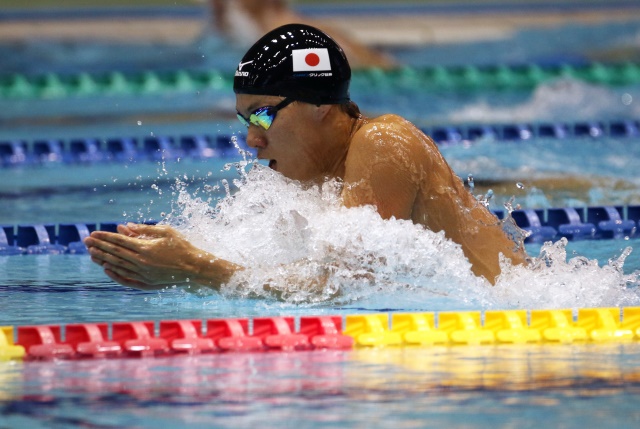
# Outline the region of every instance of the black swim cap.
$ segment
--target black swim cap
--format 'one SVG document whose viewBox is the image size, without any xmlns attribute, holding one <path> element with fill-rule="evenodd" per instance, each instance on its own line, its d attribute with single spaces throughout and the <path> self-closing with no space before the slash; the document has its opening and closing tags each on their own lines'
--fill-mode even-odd
<svg viewBox="0 0 640 429">
<path fill-rule="evenodd" d="M 265 35 L 252 46 L 241 60 L 235 73 L 234 84 L 234 92 L 238 94 L 252 94 L 282 96 L 314 104 L 339 104 L 349 101 L 349 86 L 351 75 L 351 69 L 343 51 L 335 41 L 319 29 L 304 24 L 287 24 L 271 31 Z"/>
</svg>

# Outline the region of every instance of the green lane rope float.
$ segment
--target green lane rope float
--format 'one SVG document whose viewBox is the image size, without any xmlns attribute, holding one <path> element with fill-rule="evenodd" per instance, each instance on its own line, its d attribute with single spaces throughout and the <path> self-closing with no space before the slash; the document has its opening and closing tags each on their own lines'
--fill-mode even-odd
<svg viewBox="0 0 640 429">
<path fill-rule="evenodd" d="M 475 89 L 525 89 L 553 79 L 568 78 L 583 80 L 591 83 L 616 86 L 640 83 L 640 63 L 626 62 L 617 64 L 592 63 L 585 65 L 564 64 L 553 66 L 544 66 L 533 64 L 510 66 L 506 65 L 484 66 L 439 66 L 420 68 L 403 67 L 391 70 L 372 68 L 355 71 L 353 75 L 353 87 L 381 88 L 386 87 L 401 87 L 430 90 Z M 165 72 L 148 70 L 136 73 L 125 73 L 117 71 L 101 74 L 82 72 L 71 74 L 48 73 L 34 76 L 19 74 L 0 76 L 0 99 L 56 99 L 75 97 L 178 93 L 192 93 L 209 90 L 230 90 L 232 86 L 232 74 L 217 70 L 196 71 L 180 70 Z"/>
</svg>

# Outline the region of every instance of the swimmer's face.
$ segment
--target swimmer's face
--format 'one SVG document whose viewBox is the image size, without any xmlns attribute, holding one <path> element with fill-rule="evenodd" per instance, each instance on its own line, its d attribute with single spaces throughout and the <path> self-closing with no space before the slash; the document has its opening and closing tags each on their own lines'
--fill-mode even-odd
<svg viewBox="0 0 640 429">
<path fill-rule="evenodd" d="M 290 179 L 305 181 L 315 179 L 322 174 L 322 167 L 325 161 L 320 142 L 316 130 L 319 125 L 318 121 L 317 106 L 301 102 L 294 102 L 279 110 L 267 130 L 259 124 L 251 123 L 247 129 L 247 144 L 257 150 L 257 158 L 269 161 L 269 167 L 279 172 Z M 259 113 L 263 107 L 275 107 L 283 101 L 284 97 L 238 94 L 236 98 L 236 109 L 239 115 L 249 120 L 252 114 Z"/>
</svg>

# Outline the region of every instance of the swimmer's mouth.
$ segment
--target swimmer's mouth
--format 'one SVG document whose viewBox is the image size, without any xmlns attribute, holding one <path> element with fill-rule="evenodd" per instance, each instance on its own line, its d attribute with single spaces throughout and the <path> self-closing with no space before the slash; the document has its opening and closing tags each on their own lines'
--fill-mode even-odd
<svg viewBox="0 0 640 429">
<path fill-rule="evenodd" d="M 269 168 L 270 168 L 277 171 L 277 161 L 273 159 L 272 158 L 269 162 Z"/>
</svg>

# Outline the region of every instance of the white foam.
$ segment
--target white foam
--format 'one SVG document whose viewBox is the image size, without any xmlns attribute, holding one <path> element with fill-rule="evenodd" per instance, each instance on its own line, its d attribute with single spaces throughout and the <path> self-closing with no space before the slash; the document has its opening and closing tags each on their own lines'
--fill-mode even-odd
<svg viewBox="0 0 640 429">
<path fill-rule="evenodd" d="M 212 206 L 208 200 L 181 191 L 177 206 L 170 219 L 196 246 L 247 268 L 222 289 L 222 295 L 228 298 L 257 297 L 270 299 L 277 297 L 290 304 L 335 305 L 355 302 L 361 307 L 419 310 L 474 308 L 554 308 L 611 305 L 637 305 L 640 301 L 638 290 L 638 274 L 623 275 L 621 260 L 601 268 L 595 260 L 579 257 L 566 261 L 565 242 L 560 242 L 544 247 L 533 268 L 504 266 L 504 272 L 495 287 L 472 274 L 469 264 L 458 245 L 445 238 L 442 232 L 434 233 L 409 221 L 381 219 L 372 207 L 344 209 L 339 198 L 340 183 L 330 181 L 321 186 L 304 187 L 257 163 L 244 179 L 234 182 L 238 188 Z"/>
<path fill-rule="evenodd" d="M 601 267 L 596 259 L 591 259 L 580 255 L 567 259 L 566 242 L 564 238 L 555 242 L 548 242 L 543 245 L 539 254 L 529 267 L 514 267 L 509 264 L 503 264 L 502 273 L 495 287 L 487 289 L 486 299 L 495 307 L 516 308 L 581 308 L 609 306 L 631 306 L 640 304 L 640 272 L 624 274 L 623 269 L 625 259 L 632 253 L 632 247 L 627 247 L 618 258 L 612 258 Z"/>
</svg>

